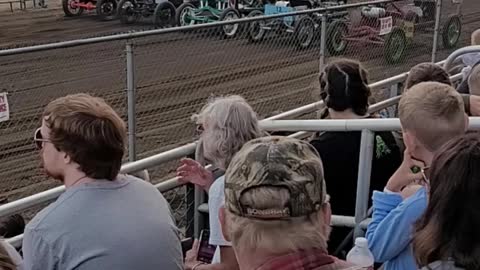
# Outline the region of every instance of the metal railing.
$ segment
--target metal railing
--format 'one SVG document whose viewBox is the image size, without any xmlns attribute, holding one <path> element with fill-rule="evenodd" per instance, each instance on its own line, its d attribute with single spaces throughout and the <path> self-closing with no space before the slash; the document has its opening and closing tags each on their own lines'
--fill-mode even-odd
<svg viewBox="0 0 480 270">
<path fill-rule="evenodd" d="M 480 53 L 480 46 L 468 46 L 457 50 L 448 56 L 449 57 L 445 60 L 445 64 L 444 66 L 446 70 L 450 70 L 452 68 L 455 61 L 456 60 L 463 55 L 471 53 Z"/>
<path fill-rule="evenodd" d="M 360 160 L 357 187 L 355 217 L 333 215 L 332 220 L 332 226 L 343 226 L 355 228 L 355 236 L 359 236 L 363 234 L 362 230 L 368 225 L 370 219 L 364 219 L 367 215 L 368 205 L 368 199 L 371 170 L 371 164 L 374 148 L 374 131 L 387 131 L 400 130 L 401 126 L 398 118 L 393 118 L 389 119 L 365 119 L 343 120 L 270 120 L 262 122 L 262 129 L 270 131 L 306 131 L 310 132 L 327 131 L 361 131 L 361 140 L 359 162 Z M 41 199 L 35 195 L 27 198 L 22 204 L 13 202 L 6 205 L 0 206 L 0 216 L 8 215 L 47 198 L 46 195 Z M 123 173 L 131 172 L 132 168 L 136 169 L 140 168 L 144 169 L 152 165 L 152 160 L 140 160 L 130 164 L 125 165 L 121 168 Z M 167 181 L 154 185 L 162 192 L 170 190 L 182 185 L 178 182 L 178 178 L 174 178 Z M 480 117 L 470 117 L 469 122 L 469 130 L 480 130 Z M 6 240 L 17 247 L 24 236 L 22 235 Z M 208 213 L 208 205 L 202 204 L 196 210 L 203 213 Z M 51 189 L 49 199 L 50 199 L 62 192 L 58 190 L 53 191 Z M 159 164 L 166 159 L 169 154 L 157 156 Z M 298 137 L 299 133 L 295 133 L 292 137 Z"/>
<path fill-rule="evenodd" d="M 124 164 L 121 169 L 121 173 L 131 173 L 154 167 L 170 161 L 178 159 L 194 153 L 196 146 L 196 141 L 171 150 L 147 157 L 140 160 Z M 65 189 L 63 185 L 55 188 L 2 205 L 0 205 L 0 216 L 4 216 L 24 210 L 41 203 L 56 199 Z M 260 121 L 261 125 L 270 121 L 291 118 L 296 118 L 303 115 L 312 113 L 320 109 L 323 105 L 323 101 L 318 101 L 295 109 L 272 116 Z M 395 87 L 396 88 L 406 80 L 408 72 L 395 76 L 369 85 L 372 90 Z M 377 112 L 381 110 L 397 104 L 400 98 L 397 93 L 390 98 L 372 105 L 369 109 L 369 113 Z M 168 182 L 168 187 L 178 179 L 173 178 L 158 184 L 159 189 Z M 462 78 L 457 74 L 451 77 L 451 81 L 457 81 Z M 305 133 L 296 133 L 295 137 L 300 137 Z M 437 64 L 443 65 L 445 61 L 442 61 Z M 337 125 L 342 122 L 336 121 Z"/>
<path fill-rule="evenodd" d="M 72 48 L 92 44 L 126 40 L 125 51 L 126 73 L 126 82 L 127 116 L 129 131 L 129 158 L 130 162 L 122 166 L 122 173 L 130 173 L 146 169 L 150 169 L 193 153 L 196 145 L 192 143 L 158 154 L 135 161 L 137 153 L 136 148 L 137 131 L 136 114 L 138 107 L 136 100 L 138 96 L 138 84 L 137 80 L 138 70 L 133 40 L 149 36 L 164 35 L 168 33 L 175 33 L 203 29 L 209 29 L 233 23 L 243 23 L 317 12 L 331 12 L 342 9 L 377 3 L 385 3 L 392 2 L 392 0 L 383 0 L 364 3 L 352 4 L 346 6 L 325 8 L 279 15 L 275 15 L 241 19 L 237 21 L 219 22 L 206 25 L 197 25 L 181 28 L 164 29 L 132 33 L 81 40 L 69 41 L 23 48 L 12 49 L 0 51 L 0 58 L 16 55 L 48 51 L 63 48 Z M 64 186 L 54 188 L 0 206 L 0 217 L 13 213 L 28 209 L 41 203 L 47 202 L 57 198 L 64 190 Z M 402 84 L 407 76 L 407 72 L 396 76 L 376 82 L 370 85 L 373 90 L 388 89 L 392 98 L 371 106 L 371 111 L 377 111 L 395 105 L 399 98 L 394 96 L 398 95 Z M 314 102 L 277 115 L 266 119 L 261 122 L 262 126 L 274 128 L 273 124 L 278 125 L 283 122 L 271 122 L 270 120 L 293 118 L 312 113 L 322 106 L 322 102 Z M 354 225 L 364 227 L 366 223 L 361 223 L 361 214 L 366 212 L 365 205 L 359 202 L 356 212 L 359 216 L 353 217 L 334 217 L 333 224 L 338 225 Z M 168 191 L 181 186 L 176 177 L 154 185 L 162 192 Z M 321 57 L 326 55 L 325 39 L 325 24 L 322 31 L 320 51 L 320 60 L 321 64 L 325 62 Z M 327 130 L 336 130 L 336 128 L 343 128 L 346 123 L 326 121 L 324 125 Z M 301 131 L 292 135 L 298 137 L 305 137 L 308 133 Z M 367 143 L 371 134 L 365 130 L 365 137 L 363 143 Z M 195 202 L 201 211 L 206 209 L 202 202 Z M 365 171 L 359 172 L 363 175 L 369 173 L 368 165 L 365 164 Z M 8 240 L 18 243 L 22 236 Z M 362 157 L 369 158 L 369 153 L 364 151 Z M 457 75 L 452 77 L 452 80 L 457 80 L 461 77 Z M 325 124 L 334 125 L 327 128 Z M 361 189 L 358 194 L 364 194 Z M 397 127 L 395 123 L 391 128 Z M 319 71 L 315 70 L 313 74 Z"/>
<path fill-rule="evenodd" d="M 261 120 L 260 124 L 263 129 L 270 131 L 299 131 L 289 136 L 301 139 L 305 138 L 314 131 L 362 131 L 362 150 L 360 154 L 362 164 L 359 168 L 359 181 L 357 193 L 356 217 L 336 216 L 332 217 L 332 225 L 339 226 L 356 227 L 355 236 L 361 233 L 360 229 L 365 228 L 369 221 L 364 219 L 367 209 L 365 198 L 368 194 L 368 189 L 371 161 L 371 152 L 373 136 L 372 131 L 395 130 L 401 129 L 398 119 L 374 119 L 352 120 L 278 120 L 288 118 L 295 118 L 305 114 L 309 114 L 316 111 L 323 106 L 324 102 L 320 101 Z M 121 173 L 132 173 L 161 165 L 169 161 L 178 159 L 194 153 L 196 146 L 196 141 L 177 148 L 139 160 L 124 164 L 121 169 Z M 0 217 L 16 213 L 55 199 L 65 191 L 64 185 L 26 197 L 0 206 Z M 391 87 L 397 88 L 407 78 L 408 72 L 370 85 L 372 88 Z M 377 112 L 397 104 L 401 96 L 395 96 L 369 107 L 369 113 Z M 155 185 L 162 193 L 182 186 L 177 177 L 175 177 Z M 202 213 L 208 213 L 208 207 L 203 200 L 193 203 L 196 207 L 195 211 Z M 23 236 L 22 235 L 6 240 L 16 246 L 20 246 Z M 478 119 L 471 119 L 471 128 L 477 128 Z M 459 74 L 451 77 L 452 81 L 460 80 Z M 201 228 L 195 228 L 195 235 L 199 232 Z M 204 225 L 198 223 L 196 227 L 200 227 Z"/>
<path fill-rule="evenodd" d="M 121 34 L 4 50 L 0 50 L 0 83 L 8 94 L 11 107 L 11 121 L 0 123 L 0 136 L 5 139 L 0 142 L 0 178 L 9 180 L 0 187 L 0 191 L 8 192 L 13 199 L 36 193 L 56 184 L 41 175 L 35 162 L 34 147 L 29 144 L 31 133 L 39 123 L 39 116 L 43 107 L 54 98 L 78 92 L 88 92 L 104 98 L 118 111 L 128 124 L 128 160 L 133 161 L 190 142 L 194 125 L 188 126 L 188 119 L 210 95 L 240 94 L 248 100 L 260 116 L 269 115 L 275 111 L 288 111 L 300 106 L 296 113 L 319 105 L 309 104 L 316 89 L 315 81 L 321 67 L 336 55 L 330 54 L 328 39 L 329 25 L 340 18 L 333 16 L 346 10 L 353 13 L 361 6 L 396 3 L 396 0 L 378 0 L 267 16 L 247 17 L 237 20 Z M 408 53 L 400 64 L 388 64 L 382 56 L 382 46 L 372 46 L 369 50 L 352 42 L 342 56 L 361 60 L 370 71 L 373 82 L 405 70 L 414 64 L 435 58 L 437 47 L 432 44 L 435 35 L 440 35 L 441 24 L 436 20 L 435 25 L 418 34 L 419 38 L 408 41 Z M 307 49 L 297 49 L 293 45 L 291 33 L 274 31 L 261 42 L 251 42 L 248 36 L 248 27 L 255 22 L 271 22 L 288 17 L 297 18 L 308 16 L 316 19 L 317 43 Z M 238 23 L 242 30 L 236 38 L 219 38 L 220 27 Z M 153 171 L 152 178 L 156 181 L 162 180 L 172 167 Z M 401 87 L 389 82 L 390 96 L 396 95 Z M 372 84 L 373 90 L 385 87 L 384 81 Z M 396 77 L 398 82 L 404 81 L 406 74 Z M 21 168 L 11 164 L 29 164 Z M 178 130 L 185 130 L 179 135 Z"/>
</svg>

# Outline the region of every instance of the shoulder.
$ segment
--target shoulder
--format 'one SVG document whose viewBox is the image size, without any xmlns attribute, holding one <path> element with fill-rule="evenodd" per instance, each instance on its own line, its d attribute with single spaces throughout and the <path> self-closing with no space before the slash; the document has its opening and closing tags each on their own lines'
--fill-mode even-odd
<svg viewBox="0 0 480 270">
<path fill-rule="evenodd" d="M 427 200 L 426 191 L 424 187 L 422 187 L 414 194 L 400 203 L 399 208 L 406 212 L 415 218 L 415 219 L 421 216 L 425 210 L 427 205 Z"/>
<path fill-rule="evenodd" d="M 344 132 L 336 132 L 330 131 L 332 132 L 325 132 L 321 133 L 309 142 L 317 149 L 322 148 L 328 149 L 329 148 L 348 147 L 352 144 L 360 144 L 360 139 L 361 133 L 356 131 Z"/>
<path fill-rule="evenodd" d="M 45 227 L 49 227 L 51 223 L 50 220 L 54 220 L 58 219 L 59 212 L 55 210 L 63 208 L 65 202 L 69 200 L 73 194 L 67 191 L 60 196 L 57 200 L 46 207 L 36 214 L 32 220 L 26 225 L 25 232 L 32 231 L 40 229 L 45 229 Z"/>
<path fill-rule="evenodd" d="M 162 193 L 151 183 L 131 175 L 122 175 L 120 176 L 119 176 L 117 181 L 119 181 L 119 187 L 125 187 L 129 190 L 127 192 L 141 196 L 163 197 Z"/>
<path fill-rule="evenodd" d="M 155 188 L 151 183 L 141 179 L 135 176 L 126 174 L 127 175 L 119 175 L 117 181 L 125 185 L 130 185 L 142 187 L 150 189 Z"/>
<path fill-rule="evenodd" d="M 220 196 L 224 193 L 225 179 L 224 175 L 223 175 L 219 177 L 214 181 L 209 190 L 209 195 L 210 197 L 215 196 Z"/>
<path fill-rule="evenodd" d="M 222 205 L 224 205 L 225 196 L 224 185 L 224 176 L 220 176 L 222 177 L 217 178 L 214 182 L 210 188 L 209 192 L 208 205 L 210 213 L 218 213 L 219 210 Z"/>
</svg>

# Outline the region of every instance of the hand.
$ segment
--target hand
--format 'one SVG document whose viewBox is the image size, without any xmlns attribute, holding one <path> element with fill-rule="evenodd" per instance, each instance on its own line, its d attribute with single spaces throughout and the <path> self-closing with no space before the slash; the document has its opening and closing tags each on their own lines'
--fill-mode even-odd
<svg viewBox="0 0 480 270">
<path fill-rule="evenodd" d="M 193 243 L 192 249 L 186 252 L 185 262 L 184 269 L 187 270 L 191 270 L 196 266 L 198 266 L 201 262 L 197 260 L 197 257 L 200 244 L 199 243 L 198 239 L 195 239 Z"/>
<path fill-rule="evenodd" d="M 180 160 L 181 164 L 179 168 L 177 168 L 177 176 L 179 177 L 179 181 L 183 183 L 191 183 L 197 185 L 207 191 L 210 187 L 214 181 L 212 172 L 206 169 L 202 166 L 196 161 L 188 158 Z"/>
<path fill-rule="evenodd" d="M 392 176 L 387 183 L 386 188 L 393 192 L 399 192 L 406 186 L 416 181 L 417 180 L 422 179 L 422 173 L 420 170 L 416 172 L 412 172 L 412 168 L 416 166 L 421 168 L 425 168 L 425 164 L 421 161 L 415 160 L 411 157 L 410 151 L 406 148 L 404 155 L 403 162 L 397 170 Z"/>
<path fill-rule="evenodd" d="M 416 184 L 412 184 L 407 186 L 401 191 L 401 195 L 404 200 L 408 198 L 417 192 L 423 186 Z"/>
<path fill-rule="evenodd" d="M 480 96 L 472 95 L 470 95 L 470 114 L 473 116 L 480 116 Z"/>
</svg>

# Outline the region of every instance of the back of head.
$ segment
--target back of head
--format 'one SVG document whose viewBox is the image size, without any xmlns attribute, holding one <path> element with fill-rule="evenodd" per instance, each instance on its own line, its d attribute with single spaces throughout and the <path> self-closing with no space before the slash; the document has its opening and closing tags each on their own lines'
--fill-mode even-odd
<svg viewBox="0 0 480 270">
<path fill-rule="evenodd" d="M 369 103 L 369 98 L 371 94 L 371 91 L 368 85 L 368 73 L 359 62 L 346 59 L 339 59 L 328 64 L 320 75 L 321 98 L 325 101 L 327 107 L 336 111 L 343 111 L 350 109 L 356 114 L 361 116 L 367 114 Z"/>
<path fill-rule="evenodd" d="M 79 165 L 79 169 L 89 177 L 97 179 L 103 179 L 114 180 L 119 172 L 125 148 L 126 128 L 124 121 L 118 115 L 103 99 L 85 94 L 75 94 L 56 99 L 47 105 L 43 114 L 43 118 L 47 126 L 50 130 L 50 139 L 55 147 L 69 155 L 71 159 Z"/>
<path fill-rule="evenodd" d="M 195 120 L 199 125 L 203 126 L 203 132 L 201 136 L 205 158 L 221 169 L 226 169 L 231 159 L 235 153 L 239 151 L 243 144 L 250 140 L 261 136 L 261 131 L 258 124 L 257 115 L 248 103 L 242 97 L 235 95 L 230 96 L 213 98 L 204 106 L 199 114 L 194 115 Z"/>
<path fill-rule="evenodd" d="M 478 64 L 472 69 L 468 77 L 468 85 L 470 93 L 470 94 L 475 95 L 480 95 L 480 64 Z"/>
<path fill-rule="evenodd" d="M 0 236 L 6 238 L 10 238 L 24 233 L 25 225 L 25 221 L 23 217 L 19 214 L 13 214 L 15 215 L 1 217 L 0 220 Z"/>
<path fill-rule="evenodd" d="M 421 267 L 438 260 L 453 260 L 458 266 L 468 270 L 473 269 L 480 269 L 480 235 L 477 230 L 480 226 L 480 213 L 478 209 L 480 202 L 480 165 L 480 138 L 478 133 L 471 133 L 454 139 L 449 142 L 435 155 L 430 172 L 430 193 L 429 202 L 425 214 L 417 224 L 416 232 L 414 238 L 414 246 L 415 256 Z"/>
<path fill-rule="evenodd" d="M 227 231 L 235 248 L 247 250 L 253 254 L 257 249 L 272 254 L 280 254 L 315 248 L 326 249 L 329 230 L 329 221 L 325 216 L 325 208 L 328 204 L 321 160 L 315 149 L 307 142 L 285 137 L 265 137 L 250 141 L 236 154 L 227 170 L 225 177 L 225 206 L 227 210 Z"/>
<path fill-rule="evenodd" d="M 465 114 L 463 101 L 460 95 L 452 87 L 445 84 L 434 82 L 423 82 L 412 87 L 407 92 L 403 94 L 399 104 L 399 116 L 403 130 L 411 132 L 416 138 L 428 151 L 433 152 L 437 150 L 450 139 L 465 132 L 466 128 Z"/>
<path fill-rule="evenodd" d="M 471 36 L 471 45 L 474 46 L 480 45 L 480 29 L 478 29 L 474 31 Z"/>
<path fill-rule="evenodd" d="M 443 83 L 448 85 L 452 85 L 449 75 L 443 68 L 436 64 L 427 62 L 428 63 L 421 63 L 417 65 L 410 69 L 408 76 L 406 80 L 405 87 L 407 90 L 413 86 L 422 82 L 436 82 Z"/>
</svg>

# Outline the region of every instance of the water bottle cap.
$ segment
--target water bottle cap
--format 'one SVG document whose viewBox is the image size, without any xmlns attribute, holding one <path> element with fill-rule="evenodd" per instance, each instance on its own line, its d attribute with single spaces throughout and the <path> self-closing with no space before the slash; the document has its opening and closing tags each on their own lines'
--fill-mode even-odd
<svg viewBox="0 0 480 270">
<path fill-rule="evenodd" d="M 355 241 L 355 245 L 361 247 L 368 247 L 368 240 L 366 238 L 362 237 L 357 237 Z"/>
</svg>

